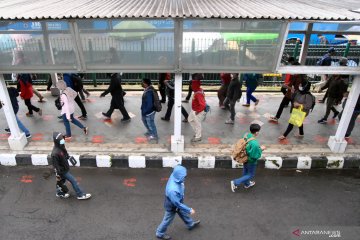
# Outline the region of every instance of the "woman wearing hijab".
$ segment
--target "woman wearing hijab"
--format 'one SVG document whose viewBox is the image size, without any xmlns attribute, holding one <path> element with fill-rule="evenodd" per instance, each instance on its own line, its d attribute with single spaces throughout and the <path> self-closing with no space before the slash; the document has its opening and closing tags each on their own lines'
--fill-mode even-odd
<svg viewBox="0 0 360 240">
<path fill-rule="evenodd" d="M 60 101 L 62 106 L 61 111 L 62 118 L 66 129 L 66 133 L 65 140 L 70 141 L 71 139 L 71 134 L 70 121 L 77 126 L 83 130 L 86 136 L 88 133 L 88 128 L 84 126 L 75 118 L 74 117 L 74 106 L 75 100 L 74 100 L 77 95 L 77 91 L 76 93 L 72 88 L 68 87 L 66 87 L 66 82 L 62 80 L 57 83 L 57 87 L 61 90 Z"/>
<path fill-rule="evenodd" d="M 311 84 L 307 79 L 303 79 L 299 86 L 299 90 L 295 92 L 292 98 L 292 100 L 291 113 L 293 108 L 298 108 L 302 107 L 302 109 L 306 114 L 306 118 L 311 110 L 314 108 L 315 102 L 315 98 L 310 92 Z M 294 126 L 293 124 L 289 123 L 289 124 L 284 134 L 278 138 L 281 140 L 285 139 L 292 130 Z M 299 127 L 299 133 L 298 137 L 303 137 L 304 133 L 303 124 Z"/>
</svg>

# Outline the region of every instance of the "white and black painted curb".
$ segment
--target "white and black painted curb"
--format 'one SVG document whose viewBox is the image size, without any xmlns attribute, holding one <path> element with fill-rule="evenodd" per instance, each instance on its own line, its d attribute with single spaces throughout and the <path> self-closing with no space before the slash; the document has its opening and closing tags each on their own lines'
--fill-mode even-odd
<svg viewBox="0 0 360 240">
<path fill-rule="evenodd" d="M 156 168 L 173 167 L 180 164 L 188 168 L 203 168 L 207 169 L 218 168 L 241 168 L 243 166 L 232 160 L 230 156 L 201 156 L 197 157 L 171 156 L 165 157 L 131 156 L 89 155 L 72 155 L 77 161 L 76 167 L 103 167 L 107 168 L 111 167 L 118 168 Z M 360 169 L 360 156 L 309 156 L 289 157 L 269 156 L 258 160 L 258 168 L 277 169 L 350 169 Z M 4 166 L 46 166 L 52 164 L 50 156 L 43 154 L 0 154 L 0 164 Z"/>
</svg>

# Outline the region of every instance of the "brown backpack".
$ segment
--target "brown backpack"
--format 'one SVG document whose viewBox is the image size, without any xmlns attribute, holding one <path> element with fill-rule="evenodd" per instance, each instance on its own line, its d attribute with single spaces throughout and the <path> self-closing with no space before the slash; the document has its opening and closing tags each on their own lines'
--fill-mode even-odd
<svg viewBox="0 0 360 240">
<path fill-rule="evenodd" d="M 253 137 L 248 139 L 245 137 L 241 139 L 235 144 L 231 153 L 231 155 L 235 161 L 242 164 L 247 162 L 248 158 L 247 152 L 246 151 L 246 147 L 247 143 L 253 140 L 256 140 Z M 246 132 L 245 136 L 249 135 Z"/>
</svg>

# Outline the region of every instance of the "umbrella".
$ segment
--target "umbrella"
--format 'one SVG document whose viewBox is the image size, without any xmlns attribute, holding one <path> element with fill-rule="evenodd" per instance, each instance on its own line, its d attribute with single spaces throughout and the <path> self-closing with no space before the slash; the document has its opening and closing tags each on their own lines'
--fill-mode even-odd
<svg viewBox="0 0 360 240">
<path fill-rule="evenodd" d="M 156 34 L 156 32 L 147 31 L 145 32 L 141 32 L 141 30 L 146 30 L 155 29 L 157 28 L 150 23 L 145 21 L 122 21 L 114 26 L 114 29 L 119 30 L 134 30 L 139 29 L 139 32 L 126 32 L 128 31 L 120 32 L 114 32 L 110 33 L 110 36 L 116 38 L 120 40 L 130 40 L 128 41 L 135 40 L 142 40 L 146 38 L 148 38 Z"/>
</svg>

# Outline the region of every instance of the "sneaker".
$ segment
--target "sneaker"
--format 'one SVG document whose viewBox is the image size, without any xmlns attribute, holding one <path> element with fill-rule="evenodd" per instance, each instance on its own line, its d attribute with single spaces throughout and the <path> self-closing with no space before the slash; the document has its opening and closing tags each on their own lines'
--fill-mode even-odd
<svg viewBox="0 0 360 240">
<path fill-rule="evenodd" d="M 250 104 L 243 104 L 242 106 L 246 107 L 250 107 Z"/>
<path fill-rule="evenodd" d="M 77 118 L 81 120 L 86 120 L 87 118 L 87 116 L 86 115 L 82 115 Z"/>
<path fill-rule="evenodd" d="M 321 124 L 326 124 L 327 123 L 327 119 L 321 118 L 323 119 L 318 120 L 318 123 Z"/>
<path fill-rule="evenodd" d="M 34 114 L 30 114 L 29 112 L 27 113 L 26 114 L 27 117 L 32 117 L 33 115 Z"/>
<path fill-rule="evenodd" d="M 169 235 L 165 234 L 164 235 L 160 237 L 161 236 L 155 236 L 159 239 L 168 240 L 172 239 L 171 238 Z"/>
<path fill-rule="evenodd" d="M 171 120 L 164 117 L 161 117 L 161 120 L 165 121 L 169 121 Z"/>
<path fill-rule="evenodd" d="M 91 198 L 91 194 L 87 193 L 82 196 L 80 197 L 77 197 L 78 200 L 85 200 Z"/>
<path fill-rule="evenodd" d="M 278 122 L 278 118 L 272 116 L 271 118 L 270 116 L 270 121 Z"/>
<path fill-rule="evenodd" d="M 11 133 L 10 129 L 8 128 L 6 128 L 4 129 L 6 133 Z"/>
<path fill-rule="evenodd" d="M 192 143 L 197 142 L 198 142 L 202 140 L 201 136 L 200 138 L 193 137 L 191 140 L 191 142 L 194 142 Z"/>
<path fill-rule="evenodd" d="M 188 228 L 188 230 L 192 230 L 197 227 L 199 226 L 200 222 L 200 220 L 195 220 L 197 221 L 194 221 L 192 226 Z"/>
<path fill-rule="evenodd" d="M 250 181 L 250 182 L 249 186 L 246 186 L 245 184 L 244 188 L 247 189 L 254 186 L 255 185 L 255 181 Z"/>
<path fill-rule="evenodd" d="M 63 194 L 65 193 L 62 194 L 56 193 L 56 197 L 61 198 L 65 198 L 65 199 L 70 197 L 70 194 L 67 193 Z"/>
<path fill-rule="evenodd" d="M 102 115 L 108 119 L 112 118 L 110 117 L 112 116 L 107 115 L 106 113 L 102 112 Z"/>
<path fill-rule="evenodd" d="M 42 109 L 39 109 L 38 113 L 40 117 L 41 115 L 42 117 Z"/>
<path fill-rule="evenodd" d="M 26 135 L 25 135 L 27 139 L 31 138 L 33 136 L 30 134 Z"/>
<path fill-rule="evenodd" d="M 144 133 L 145 136 L 148 137 L 151 135 L 149 132 Z"/>
<path fill-rule="evenodd" d="M 91 94 L 90 93 L 86 93 L 86 97 L 89 98 Z"/>
<path fill-rule="evenodd" d="M 183 103 L 188 103 L 190 101 L 187 99 L 182 100 Z"/>
<path fill-rule="evenodd" d="M 131 121 L 131 118 L 123 118 L 122 117 L 121 122 L 127 122 Z"/>
<path fill-rule="evenodd" d="M 88 135 L 88 127 L 84 127 L 83 130 L 85 135 Z"/>
<path fill-rule="evenodd" d="M 236 192 L 234 191 L 238 188 L 237 187 L 234 183 L 234 181 L 231 181 L 231 191 L 234 192 Z"/>
<path fill-rule="evenodd" d="M 258 105 L 259 101 L 260 100 L 256 100 L 255 105 L 256 107 Z"/>
<path fill-rule="evenodd" d="M 158 138 L 151 135 L 150 134 L 147 138 L 147 139 L 149 142 L 153 141 L 157 143 L 158 143 Z"/>
<path fill-rule="evenodd" d="M 338 116 L 340 112 L 335 112 L 333 116 L 333 120 L 334 119 Z"/>
<path fill-rule="evenodd" d="M 57 117 L 59 120 L 63 120 L 63 117 L 61 115 Z"/>
<path fill-rule="evenodd" d="M 349 140 L 350 138 L 350 136 L 345 136 L 345 138 L 344 136 L 345 140 Z"/>
<path fill-rule="evenodd" d="M 225 121 L 225 124 L 234 124 L 234 121 L 230 119 L 229 119 Z"/>
<path fill-rule="evenodd" d="M 167 103 L 166 102 L 166 100 L 161 100 L 160 102 L 163 104 Z"/>
<path fill-rule="evenodd" d="M 185 119 L 181 122 L 187 123 L 188 121 L 188 119 Z"/>
</svg>

